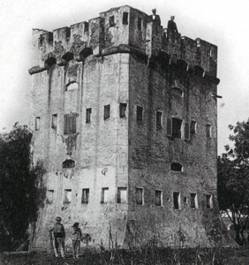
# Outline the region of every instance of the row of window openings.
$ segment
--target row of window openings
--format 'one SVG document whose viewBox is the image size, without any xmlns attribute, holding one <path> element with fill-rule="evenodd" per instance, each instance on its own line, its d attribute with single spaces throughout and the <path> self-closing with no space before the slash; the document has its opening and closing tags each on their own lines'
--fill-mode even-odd
<svg viewBox="0 0 249 265">
<path fill-rule="evenodd" d="M 127 203 L 127 187 L 119 187 L 117 191 L 117 203 Z M 137 205 L 144 205 L 144 188 L 136 188 L 136 197 L 135 197 Z M 179 192 L 173 192 L 173 209 L 181 209 L 181 196 Z M 155 190 L 155 206 L 163 206 L 163 192 L 160 190 Z M 110 201 L 109 192 L 109 188 L 106 187 L 101 189 L 101 203 L 106 203 Z M 89 200 L 90 188 L 86 188 L 82 190 L 81 204 L 88 204 Z M 63 202 L 67 204 L 71 203 L 72 199 L 72 189 L 64 189 L 64 198 Z M 190 193 L 190 208 L 198 208 L 198 199 L 196 193 Z M 206 193 L 205 198 L 206 208 L 213 208 L 213 200 L 212 195 Z M 47 199 L 47 203 L 52 203 L 54 199 L 54 190 L 48 190 Z M 187 197 L 184 197 L 183 201 L 186 205 L 187 201 Z"/>
<path fill-rule="evenodd" d="M 183 128 L 183 121 L 178 118 L 167 118 L 167 135 L 176 138 L 183 138 L 182 136 L 184 133 L 184 138 L 188 140 L 190 139 L 190 135 L 196 134 L 197 128 L 197 124 L 195 120 L 191 120 L 190 124 L 185 122 Z M 73 114 L 64 114 L 64 134 L 76 133 L 76 121 L 77 115 Z M 156 130 L 160 130 L 164 127 L 162 125 L 163 121 L 162 116 L 162 111 L 156 111 Z M 143 123 L 143 107 L 139 106 L 136 106 L 136 119 L 138 123 Z M 120 103 L 119 108 L 119 114 L 120 118 L 125 118 L 126 114 L 127 104 L 125 103 Z M 104 120 L 110 119 L 110 105 L 104 105 Z M 86 112 L 86 122 L 87 124 L 91 123 L 91 119 L 92 109 L 87 107 Z M 57 114 L 53 114 L 52 117 L 51 128 L 57 130 Z M 210 124 L 206 124 L 206 136 L 210 139 L 212 136 L 212 127 Z M 40 117 L 36 117 L 35 122 L 35 130 L 40 130 Z"/>
<path fill-rule="evenodd" d="M 128 25 L 129 20 L 129 16 L 128 12 L 123 12 L 122 22 L 124 25 Z M 113 15 L 109 17 L 109 26 L 111 27 L 115 26 L 115 16 Z M 142 29 L 142 26 L 143 22 L 141 17 L 138 17 L 137 20 L 137 29 L 140 30 Z"/>
</svg>

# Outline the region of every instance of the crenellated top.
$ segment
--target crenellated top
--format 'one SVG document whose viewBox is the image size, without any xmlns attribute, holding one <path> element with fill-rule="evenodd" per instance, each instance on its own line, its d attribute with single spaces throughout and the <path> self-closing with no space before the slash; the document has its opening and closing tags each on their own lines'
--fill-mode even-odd
<svg viewBox="0 0 249 265">
<path fill-rule="evenodd" d="M 216 46 L 198 38 L 195 40 L 181 35 L 178 31 L 173 16 L 170 20 L 166 29 L 162 27 L 160 18 L 154 9 L 152 15 L 148 15 L 127 5 L 100 12 L 98 17 L 66 27 L 56 29 L 52 32 L 36 29 L 33 30 L 33 67 L 29 70 L 30 74 L 42 71 L 49 68 L 53 64 L 64 65 L 70 60 L 84 61 L 86 57 L 92 54 L 95 56 L 104 56 L 113 53 L 121 52 L 142 54 L 148 58 L 158 57 L 163 54 L 170 58 L 170 61 L 184 61 L 188 68 L 199 67 L 205 75 L 216 77 L 217 71 L 217 46 Z"/>
</svg>

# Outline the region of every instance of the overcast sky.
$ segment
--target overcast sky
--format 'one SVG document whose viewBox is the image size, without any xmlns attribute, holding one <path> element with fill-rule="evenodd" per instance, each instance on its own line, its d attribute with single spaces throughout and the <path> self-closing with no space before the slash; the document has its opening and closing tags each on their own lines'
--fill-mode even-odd
<svg viewBox="0 0 249 265">
<path fill-rule="evenodd" d="M 218 45 L 218 76 L 221 80 L 217 91 L 223 98 L 218 100 L 218 147 L 219 153 L 223 151 L 223 146 L 228 142 L 227 138 L 229 134 L 228 124 L 233 124 L 237 121 L 247 120 L 249 116 L 249 51 L 248 47 L 249 39 L 249 0 L 211 0 L 207 1 L 197 0 L 155 0 L 151 1 L 141 0 L 112 0 L 92 1 L 80 0 L 0 0 L 0 101 L 0 128 L 8 128 L 16 121 L 27 123 L 29 109 L 28 96 L 30 92 L 30 78 L 28 71 L 31 65 L 31 38 L 32 28 L 40 28 L 51 30 L 61 27 L 66 26 L 98 16 L 99 12 L 104 11 L 112 7 L 128 4 L 149 14 L 152 8 L 156 8 L 165 28 L 170 15 L 175 15 L 178 28 L 181 34 L 194 38 L 198 37 Z"/>
</svg>

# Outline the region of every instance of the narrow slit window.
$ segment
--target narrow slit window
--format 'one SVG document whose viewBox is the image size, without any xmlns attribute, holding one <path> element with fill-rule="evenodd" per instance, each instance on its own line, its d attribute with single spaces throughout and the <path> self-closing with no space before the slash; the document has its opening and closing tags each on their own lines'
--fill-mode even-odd
<svg viewBox="0 0 249 265">
<path fill-rule="evenodd" d="M 127 25 L 128 23 L 128 12 L 123 12 L 123 21 L 122 21 L 124 25 Z"/>
<path fill-rule="evenodd" d="M 213 199 L 212 195 L 208 194 L 206 196 L 206 208 L 211 209 L 213 208 Z"/>
<path fill-rule="evenodd" d="M 89 30 L 89 23 L 88 22 L 84 22 L 84 33 L 87 33 Z"/>
<path fill-rule="evenodd" d="M 193 134 L 191 135 L 196 134 L 197 128 L 197 123 L 194 119 L 193 121 L 192 119 L 190 127 L 190 133 Z"/>
<path fill-rule="evenodd" d="M 105 187 L 106 188 L 102 188 L 101 193 L 101 203 L 107 203 L 109 199 L 109 188 Z"/>
<path fill-rule="evenodd" d="M 65 114 L 64 117 L 64 134 L 72 134 L 76 133 L 76 116 L 77 118 L 76 114 Z"/>
<path fill-rule="evenodd" d="M 40 117 L 36 117 L 35 120 L 35 129 L 36 131 L 40 130 Z"/>
<path fill-rule="evenodd" d="M 120 103 L 119 107 L 120 117 L 121 118 L 125 118 L 126 117 L 126 113 L 127 105 L 126 103 Z"/>
<path fill-rule="evenodd" d="M 87 108 L 86 111 L 86 123 L 90 123 L 91 121 L 91 117 L 92 109 L 91 108 Z"/>
<path fill-rule="evenodd" d="M 117 194 L 117 203 L 127 203 L 127 188 L 125 187 L 118 187 Z"/>
<path fill-rule="evenodd" d="M 54 199 L 54 190 L 51 189 L 47 191 L 47 203 L 49 204 L 53 203 Z"/>
<path fill-rule="evenodd" d="M 136 109 L 136 115 L 137 121 L 138 123 L 142 123 L 143 119 L 143 107 L 139 106 L 137 106 Z"/>
<path fill-rule="evenodd" d="M 138 16 L 137 25 L 138 30 L 141 30 L 142 28 L 142 19 L 139 17 Z"/>
<path fill-rule="evenodd" d="M 53 114 L 52 117 L 51 128 L 55 130 L 57 130 L 57 114 Z"/>
<path fill-rule="evenodd" d="M 172 137 L 177 138 L 181 138 L 181 134 L 182 120 L 177 118 L 172 118 Z"/>
<path fill-rule="evenodd" d="M 157 111 L 156 114 L 156 128 L 157 130 L 161 130 L 162 128 L 162 112 L 161 111 Z"/>
<path fill-rule="evenodd" d="M 81 200 L 82 204 L 88 204 L 89 200 L 89 188 L 86 188 L 82 189 L 82 196 Z"/>
<path fill-rule="evenodd" d="M 105 105 L 104 108 L 104 120 L 106 120 L 110 118 L 110 105 Z"/>
<path fill-rule="evenodd" d="M 207 138 L 211 138 L 212 136 L 212 126 L 209 124 L 207 124 L 206 127 L 206 136 Z"/>
<path fill-rule="evenodd" d="M 64 202 L 63 200 L 64 204 L 68 204 L 71 203 L 72 199 L 72 190 L 70 189 L 65 189 L 64 192 Z"/>
<path fill-rule="evenodd" d="M 115 25 L 115 20 L 114 16 L 115 15 L 109 17 L 109 26 L 111 27 Z"/>
<path fill-rule="evenodd" d="M 143 205 L 144 203 L 144 192 L 143 188 L 136 188 L 136 204 L 139 205 Z"/>
<path fill-rule="evenodd" d="M 180 209 L 180 193 L 178 192 L 173 192 L 173 205 L 174 209 Z"/>
<path fill-rule="evenodd" d="M 198 208 L 198 204 L 197 195 L 196 193 L 191 193 L 190 196 L 190 207 L 194 209 Z"/>
<path fill-rule="evenodd" d="M 160 190 L 156 190 L 155 193 L 155 205 L 158 206 L 162 206 L 162 191 Z"/>
</svg>

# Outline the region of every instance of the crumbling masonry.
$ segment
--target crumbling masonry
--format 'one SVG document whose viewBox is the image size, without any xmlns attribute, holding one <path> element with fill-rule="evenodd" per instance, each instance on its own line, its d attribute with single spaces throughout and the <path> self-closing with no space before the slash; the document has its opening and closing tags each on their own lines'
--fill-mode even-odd
<svg viewBox="0 0 249 265">
<path fill-rule="evenodd" d="M 34 143 L 33 147 L 34 161 L 42 160 L 47 170 L 44 180 L 47 190 L 47 198 L 37 221 L 33 247 L 42 249 L 49 248 L 48 231 L 57 216 L 61 216 L 68 235 L 73 222 L 79 222 L 84 233 L 90 236 L 89 245 L 117 246 L 126 247 L 142 245 L 152 240 L 167 246 L 178 246 L 184 244 L 190 246 L 209 246 L 214 222 L 217 216 L 216 178 L 217 120 L 216 100 L 217 96 L 217 47 L 201 39 L 193 40 L 178 33 L 175 22 L 171 21 L 166 29 L 161 26 L 160 18 L 155 11 L 151 16 L 129 6 L 123 6 L 100 13 L 99 17 L 50 32 L 38 29 L 33 29 L 33 63 L 29 72 L 32 77 L 32 125 L 34 129 Z M 68 236 L 65 244 L 71 244 Z"/>
</svg>

